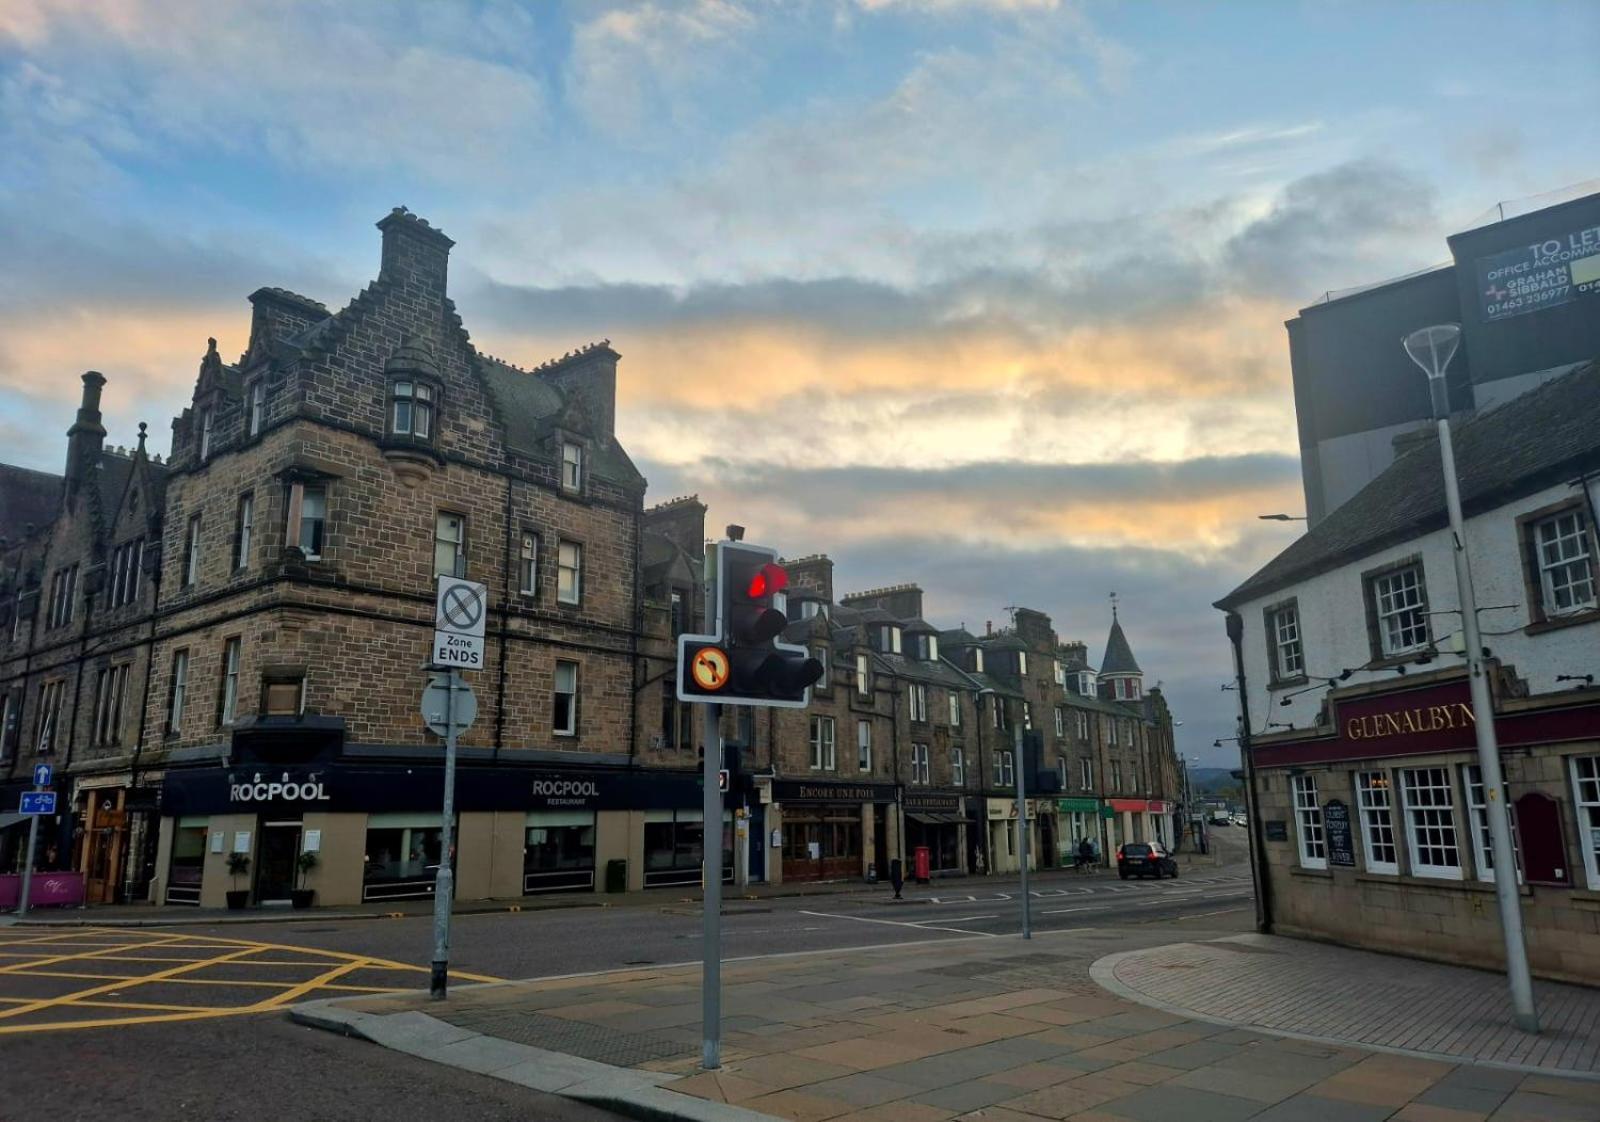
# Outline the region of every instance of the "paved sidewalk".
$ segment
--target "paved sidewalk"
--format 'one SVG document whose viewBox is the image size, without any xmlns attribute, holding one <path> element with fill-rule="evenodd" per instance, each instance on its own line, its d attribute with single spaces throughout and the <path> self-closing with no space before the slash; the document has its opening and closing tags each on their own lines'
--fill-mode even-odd
<svg viewBox="0 0 1600 1122">
<path fill-rule="evenodd" d="M 1032 942 L 997 937 L 730 961 L 724 967 L 724 1067 L 716 1073 L 699 1072 L 700 1000 L 698 967 L 644 969 L 458 989 L 443 1006 L 418 995 L 344 999 L 296 1008 L 296 1019 L 372 1039 L 426 1058 L 598 1102 L 643 1116 L 733 1121 L 761 1115 L 811 1122 L 837 1118 L 849 1122 L 1028 1122 L 1068 1118 L 1081 1122 L 1361 1122 L 1460 1122 L 1600 1119 L 1600 1083 L 1383 1053 L 1335 1043 L 1307 1042 L 1203 1022 L 1111 997 L 1090 979 L 1091 965 L 1111 952 L 1148 948 L 1171 939 L 1171 933 L 1145 928 L 1040 933 Z"/>
<path fill-rule="evenodd" d="M 1183 943 L 1112 956 L 1095 965 L 1095 979 L 1112 991 L 1167 1011 L 1227 1023 L 1435 1056 L 1566 1072 L 1600 1074 L 1600 989 L 1535 981 L 1542 1033 L 1527 1034 L 1514 1027 L 1507 983 L 1501 974 L 1288 938 L 1247 934 L 1201 943 Z"/>
</svg>

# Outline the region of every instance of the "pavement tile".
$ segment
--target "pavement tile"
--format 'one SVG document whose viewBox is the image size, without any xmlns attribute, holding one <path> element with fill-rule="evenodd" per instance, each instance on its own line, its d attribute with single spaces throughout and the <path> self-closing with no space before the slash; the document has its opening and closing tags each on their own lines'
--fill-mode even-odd
<svg viewBox="0 0 1600 1122">
<path fill-rule="evenodd" d="M 756 1057 L 738 1062 L 734 1067 L 734 1073 L 748 1079 L 782 1089 L 786 1089 L 854 1074 L 855 1068 L 784 1054 Z M 699 1060 L 694 1060 L 691 1066 L 697 1066 Z"/>
<path fill-rule="evenodd" d="M 990 1106 L 958 1116 L 957 1122 L 1038 1122 L 1038 1116 L 1013 1110 L 1000 1106 Z"/>
<path fill-rule="evenodd" d="M 792 1090 L 785 1090 L 745 1101 L 740 1105 L 748 1109 L 798 1122 L 817 1122 L 849 1113 L 855 1109 L 852 1104 L 833 1099 L 815 1096 Z"/>
<path fill-rule="evenodd" d="M 1105 1076 L 1126 1082 L 1141 1085 L 1152 1085 L 1165 1082 L 1183 1073 L 1178 1069 L 1141 1061 L 1134 1061 L 1117 1065 L 1104 1070 Z"/>
<path fill-rule="evenodd" d="M 1118 1098 L 1106 1108 L 1108 1112 L 1137 1122 L 1238 1122 L 1256 1116 L 1263 1104 L 1253 1100 L 1176 1086 L 1169 1083 L 1151 1087 L 1138 1088 L 1131 1094 Z M 1308 1118 L 1295 1122 L 1311 1122 Z"/>
<path fill-rule="evenodd" d="M 1483 1122 L 1489 1117 L 1488 1113 L 1461 1110 L 1419 1103 L 1412 1103 L 1404 1107 L 1398 1112 L 1391 1116 L 1393 1122 Z"/>
<path fill-rule="evenodd" d="M 579 1004 L 555 1007 L 548 1010 L 548 1015 L 568 1019 L 599 1021 L 623 1014 L 635 1014 L 643 1011 L 648 1007 L 636 1002 L 616 1000 L 606 1000 Z"/>
<path fill-rule="evenodd" d="M 1600 1115 L 1594 1106 L 1573 1099 L 1532 1092 L 1518 1091 L 1511 1094 L 1506 1100 L 1490 1117 L 1490 1122 L 1594 1122 Z"/>
<path fill-rule="evenodd" d="M 846 1116 L 840 1122 L 941 1122 L 953 1116 L 951 1111 L 926 1104 L 901 1101 L 888 1103 Z"/>
<path fill-rule="evenodd" d="M 998 1072 L 982 1077 L 984 1081 L 1029 1091 L 1055 1085 L 1076 1077 L 1085 1072 L 1064 1067 L 1054 1062 L 1038 1062 Z"/>
<path fill-rule="evenodd" d="M 1080 1086 L 1078 1079 L 1003 1101 L 1000 1105 L 1007 1109 L 1046 1118 L 1063 1119 L 1119 1097 L 1113 1090 L 1092 1086 Z M 1120 1085 L 1132 1089 L 1130 1083 Z"/>
<path fill-rule="evenodd" d="M 1555 1096 L 1561 1098 L 1567 1098 L 1600 1106 L 1600 1083 L 1595 1082 L 1538 1075 L 1530 1075 L 1523 1078 L 1516 1090 Z"/>
<path fill-rule="evenodd" d="M 1059 1008 L 1054 1005 L 1038 1004 L 1009 1011 L 1008 1015 L 1041 1022 L 1047 1024 L 1062 1026 L 1080 1023 L 1098 1018 L 1100 1014 L 1093 1012 L 1088 1012 Z"/>
<path fill-rule="evenodd" d="M 1475 1113 L 1486 1116 L 1498 1108 L 1511 1093 L 1511 1089 L 1486 1088 L 1456 1083 L 1449 1083 L 1442 1080 L 1413 1098 L 1415 1103 L 1460 1112 Z"/>
<path fill-rule="evenodd" d="M 703 1072 L 698 1075 L 675 1081 L 667 1086 L 668 1090 L 726 1103 L 740 1103 L 746 1100 L 774 1093 L 777 1088 L 724 1072 Z"/>
<path fill-rule="evenodd" d="M 926 1057 L 925 1052 L 874 1037 L 844 1040 L 797 1050 L 794 1055 L 859 1070 L 869 1070 L 908 1062 Z"/>
<path fill-rule="evenodd" d="M 1151 1057 L 1165 1066 L 1186 1069 L 1201 1068 L 1235 1056 L 1245 1046 L 1218 1043 L 1206 1038 L 1164 1049 Z"/>
<path fill-rule="evenodd" d="M 1098 1072 L 1115 1066 L 1126 1061 L 1084 1056 L 1082 1053 L 1071 1053 L 1040 1061 L 1046 1064 L 1059 1067 L 1080 1074 Z"/>
<path fill-rule="evenodd" d="M 862 1073 L 816 1083 L 805 1085 L 804 1092 L 850 1103 L 858 1110 L 909 1097 L 917 1093 L 918 1088 L 908 1084 L 898 1082 L 870 1073 Z"/>
<path fill-rule="evenodd" d="M 1295 1076 L 1291 1074 L 1273 1075 L 1255 1072 L 1247 1073 L 1221 1067 L 1207 1066 L 1190 1070 L 1169 1081 L 1169 1085 L 1186 1087 L 1219 1094 L 1249 1099 L 1265 1105 L 1272 1105 L 1301 1092 L 1317 1081 L 1314 1077 Z"/>
<path fill-rule="evenodd" d="M 1440 1080 L 1436 1087 L 1453 1086 L 1473 1087 L 1488 1090 L 1499 1090 L 1508 1094 L 1520 1087 L 1531 1090 L 1539 1090 L 1537 1083 L 1549 1077 L 1528 1075 L 1522 1072 L 1490 1067 L 1462 1064 Z M 1569 1080 L 1551 1080 L 1562 1085 L 1590 1086 Z"/>
<path fill-rule="evenodd" d="M 1120 1062 L 1126 1062 L 1140 1059 L 1149 1054 L 1146 1050 L 1126 1046 L 1122 1041 L 1114 1041 L 1080 1050 L 1079 1054 L 1091 1058 L 1102 1058 Z"/>
<path fill-rule="evenodd" d="M 1394 1113 L 1393 1107 L 1356 1102 L 1303 1093 L 1286 1100 L 1255 1116 L 1252 1122 L 1383 1122 Z"/>
<path fill-rule="evenodd" d="M 944 1087 L 925 1090 L 910 1096 L 913 1101 L 947 1109 L 954 1113 L 965 1112 L 996 1104 L 1016 1097 L 1018 1088 L 990 1083 L 983 1080 L 970 1080 Z"/>
</svg>

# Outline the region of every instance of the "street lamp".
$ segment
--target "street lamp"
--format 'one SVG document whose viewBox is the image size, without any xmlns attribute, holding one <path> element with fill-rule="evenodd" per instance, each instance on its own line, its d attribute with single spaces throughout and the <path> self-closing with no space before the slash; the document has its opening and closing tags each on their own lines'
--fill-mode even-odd
<svg viewBox="0 0 1600 1122">
<path fill-rule="evenodd" d="M 1028 878 L 1028 849 L 1029 835 L 1026 805 L 1021 721 L 1013 721 L 1013 756 L 1017 806 L 1017 845 L 1020 867 L 1020 882 L 1022 938 L 1031 941 L 1031 903 Z M 1000 704 L 997 692 L 993 687 L 982 687 L 975 696 L 980 699 L 986 694 L 995 697 L 994 705 Z M 981 708 L 979 718 L 981 723 Z"/>
<path fill-rule="evenodd" d="M 1460 324 L 1450 323 L 1421 328 L 1402 339 L 1407 355 L 1427 374 L 1438 435 L 1463 631 L 1479 763 L 1482 774 L 1495 871 L 1495 886 L 1506 953 L 1508 974 L 1516 1023 L 1526 1032 L 1538 1033 L 1539 1023 L 1533 997 L 1522 920 L 1508 813 L 1503 796 L 1503 779 L 1477 614 L 1477 606 L 1465 544 L 1460 496 L 1449 423 L 1449 405 L 1446 370 L 1460 343 Z"/>
</svg>

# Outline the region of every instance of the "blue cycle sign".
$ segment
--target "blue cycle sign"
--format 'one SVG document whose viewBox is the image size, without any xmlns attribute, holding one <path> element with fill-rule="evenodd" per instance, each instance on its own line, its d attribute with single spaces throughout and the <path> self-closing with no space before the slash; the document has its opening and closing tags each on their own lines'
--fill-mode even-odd
<svg viewBox="0 0 1600 1122">
<path fill-rule="evenodd" d="M 1540 242 L 1528 244 L 1477 260 L 1481 306 L 1485 320 L 1491 321 L 1513 317 L 1600 294 L 1600 226 L 1593 226 Z"/>
<path fill-rule="evenodd" d="M 20 799 L 19 812 L 24 815 L 45 816 L 56 814 L 56 792 L 37 792 L 23 792 Z"/>
</svg>

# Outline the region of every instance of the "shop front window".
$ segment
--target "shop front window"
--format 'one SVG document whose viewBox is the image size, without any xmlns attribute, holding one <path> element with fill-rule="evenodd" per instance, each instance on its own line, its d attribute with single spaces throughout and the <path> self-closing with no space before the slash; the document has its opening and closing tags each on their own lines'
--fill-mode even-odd
<svg viewBox="0 0 1600 1122">
<path fill-rule="evenodd" d="M 199 905 L 208 828 L 205 819 L 193 824 L 181 819 L 173 835 L 171 860 L 166 895 L 166 904 Z"/>
<path fill-rule="evenodd" d="M 396 819 L 386 815 L 374 815 L 369 818 L 366 840 L 363 882 L 363 900 L 376 900 L 424 897 L 432 895 L 436 875 L 441 862 L 441 829 L 438 823 L 438 816 Z"/>
<path fill-rule="evenodd" d="M 571 813 L 530 813 L 527 820 L 524 854 L 524 891 L 528 893 L 593 888 L 595 864 L 595 815 L 587 811 Z"/>
<path fill-rule="evenodd" d="M 700 879 L 704 839 L 703 813 L 697 810 L 646 811 L 644 837 L 645 887 L 695 885 Z M 725 812 L 723 822 L 723 882 L 731 882 L 733 865 L 731 816 Z"/>
</svg>

